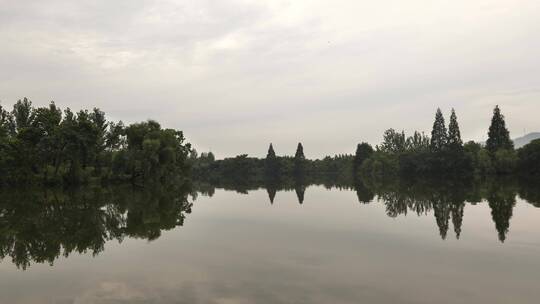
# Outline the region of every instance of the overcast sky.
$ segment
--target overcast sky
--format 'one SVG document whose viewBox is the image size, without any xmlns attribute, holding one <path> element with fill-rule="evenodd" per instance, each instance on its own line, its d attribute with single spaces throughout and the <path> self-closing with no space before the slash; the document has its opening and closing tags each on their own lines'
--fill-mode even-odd
<svg viewBox="0 0 540 304">
<path fill-rule="evenodd" d="M 69 0 L 0 0 L 0 103 L 10 107 L 17 99 L 27 96 L 38 106 L 53 100 L 61 106 L 76 109 L 98 107 L 107 113 L 109 119 L 127 122 L 155 119 L 165 127 L 181 129 L 199 151 L 212 150 L 219 158 L 244 153 L 264 157 L 269 142 L 273 143 L 278 154 L 294 154 L 297 141 L 302 141 L 308 158 L 338 153 L 353 153 L 358 142 L 380 143 L 385 128 L 430 131 L 436 107 L 441 107 L 447 118 L 452 107 L 456 108 L 464 139 L 485 140 L 492 109 L 497 103 L 501 106 L 513 138 L 540 129 L 540 0 L 496 0 L 440 1 L 436 0 L 318 1 L 311 0 L 273 1 L 207 0 L 188 1 L 106 0 L 77 1 Z"/>
</svg>

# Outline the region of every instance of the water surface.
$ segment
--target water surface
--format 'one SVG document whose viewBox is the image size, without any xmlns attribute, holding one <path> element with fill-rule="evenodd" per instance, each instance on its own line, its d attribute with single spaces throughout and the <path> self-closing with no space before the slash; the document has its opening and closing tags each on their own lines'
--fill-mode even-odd
<svg viewBox="0 0 540 304">
<path fill-rule="evenodd" d="M 237 192 L 218 188 L 207 189 L 193 198 L 194 191 L 160 189 L 144 191 L 118 187 L 75 191 L 35 191 L 5 194 L 0 204 L 0 303 L 416 303 L 537 303 L 540 278 L 540 215 L 535 188 L 495 184 L 487 187 L 462 189 L 419 187 L 365 189 L 356 187 L 332 188 L 304 185 L 284 191 L 273 188 Z"/>
</svg>

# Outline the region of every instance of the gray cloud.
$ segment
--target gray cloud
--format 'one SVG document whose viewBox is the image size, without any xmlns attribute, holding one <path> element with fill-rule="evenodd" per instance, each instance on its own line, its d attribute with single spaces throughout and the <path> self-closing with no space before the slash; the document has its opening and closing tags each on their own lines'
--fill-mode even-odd
<svg viewBox="0 0 540 304">
<path fill-rule="evenodd" d="M 166 126 L 182 129 L 199 150 L 212 149 L 219 157 L 245 153 L 263 156 L 269 142 L 274 142 L 279 153 L 293 153 L 296 141 L 303 140 L 308 156 L 319 157 L 325 154 L 352 152 L 356 143 L 363 140 L 378 144 L 383 130 L 389 127 L 429 131 L 435 109 L 439 105 L 446 113 L 454 106 L 458 112 L 464 137 L 479 140 L 484 139 L 492 107 L 500 104 L 514 135 L 540 129 L 535 115 L 540 109 L 540 62 L 537 55 L 540 48 L 540 4 L 536 1 L 479 0 L 475 1 L 328 1 L 145 1 L 0 1 L 0 99 L 4 105 L 28 95 L 38 106 L 54 99 L 60 105 L 75 108 L 99 106 L 112 118 L 129 122 L 151 118 L 161 121 Z"/>
</svg>

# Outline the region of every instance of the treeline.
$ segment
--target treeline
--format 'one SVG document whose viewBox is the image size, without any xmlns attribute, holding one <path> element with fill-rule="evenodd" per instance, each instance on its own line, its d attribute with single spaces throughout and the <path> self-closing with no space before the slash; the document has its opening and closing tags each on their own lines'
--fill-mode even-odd
<svg viewBox="0 0 540 304">
<path fill-rule="evenodd" d="M 186 143 L 182 131 L 161 128 L 160 124 L 151 120 L 126 126 L 121 121 L 116 123 L 107 121 L 103 112 L 96 108 L 91 111 L 83 110 L 75 113 L 69 107 L 63 111 L 52 102 L 46 107 L 34 108 L 28 98 L 16 102 L 11 111 L 0 106 L 0 185 L 37 183 L 44 184 L 79 184 L 94 181 L 112 181 L 116 180 L 129 181 L 135 184 L 141 184 L 150 181 L 161 181 L 188 175 L 189 168 L 187 161 L 191 146 Z"/>
<path fill-rule="evenodd" d="M 190 162 L 192 165 L 192 172 L 195 180 L 204 181 L 209 181 L 216 184 L 250 184 L 263 182 L 270 183 L 277 183 L 294 181 L 302 183 L 314 183 L 316 179 L 329 176 L 336 180 L 346 181 L 352 179 L 353 175 L 352 166 L 354 158 L 353 154 L 348 154 L 336 155 L 332 157 L 328 156 L 322 159 L 311 160 L 306 158 L 303 151 L 303 145 L 299 142 L 294 156 L 278 156 L 276 153 L 272 144 L 269 146 L 266 158 L 250 157 L 246 154 L 241 155 L 234 157 L 217 160 L 211 152 L 198 154 L 194 149 L 190 156 Z"/>
<path fill-rule="evenodd" d="M 452 110 L 447 130 L 443 114 L 439 108 L 436 113 L 435 119 L 430 137 L 422 133 L 416 132 L 411 136 L 406 136 L 404 132 L 397 132 L 393 129 L 387 130 L 384 134 L 383 142 L 373 149 L 367 144 L 359 145 L 355 158 L 356 173 L 364 178 L 384 178 L 398 176 L 414 177 L 418 176 L 423 177 L 427 176 L 448 177 L 484 176 L 519 174 L 540 176 L 540 140 L 534 141 L 516 151 L 506 126 L 505 119 L 497 105 L 494 110 L 488 133 L 488 139 L 485 145 L 470 141 L 464 144 L 462 140 L 456 113 Z"/>
<path fill-rule="evenodd" d="M 488 139 L 485 145 L 471 141 L 463 143 L 456 113 L 452 110 L 448 127 L 440 108 L 436 113 L 431 136 L 416 131 L 410 136 L 392 129 L 385 131 L 382 143 L 374 148 L 367 143 L 358 144 L 355 154 L 338 155 L 321 159 L 311 160 L 305 158 L 302 144 L 299 143 L 294 156 L 277 156 L 271 143 L 265 159 L 250 157 L 246 154 L 217 161 L 211 152 L 198 155 L 195 150 L 190 156 L 190 162 L 196 179 L 223 183 L 227 180 L 233 183 L 243 182 L 248 183 L 288 179 L 312 181 L 321 176 L 330 176 L 335 179 L 345 180 L 350 179 L 381 179 L 398 177 L 465 178 L 510 175 L 540 176 L 540 140 L 534 141 L 515 151 L 503 114 L 496 105 L 488 134 Z"/>
</svg>

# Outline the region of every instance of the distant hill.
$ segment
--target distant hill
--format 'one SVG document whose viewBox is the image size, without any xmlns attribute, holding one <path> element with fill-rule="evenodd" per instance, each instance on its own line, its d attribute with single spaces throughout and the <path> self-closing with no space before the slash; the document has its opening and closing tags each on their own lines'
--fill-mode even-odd
<svg viewBox="0 0 540 304">
<path fill-rule="evenodd" d="M 538 139 L 540 139 L 540 132 L 532 132 L 534 133 L 530 133 L 522 137 L 517 138 L 513 140 L 514 144 L 516 149 L 520 148 L 527 144 L 533 140 Z"/>
</svg>

